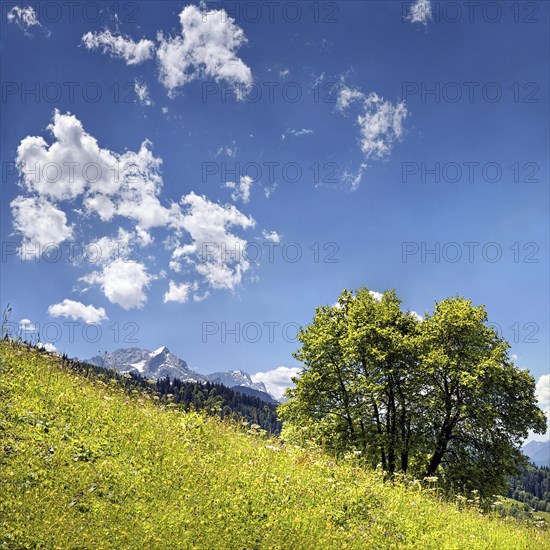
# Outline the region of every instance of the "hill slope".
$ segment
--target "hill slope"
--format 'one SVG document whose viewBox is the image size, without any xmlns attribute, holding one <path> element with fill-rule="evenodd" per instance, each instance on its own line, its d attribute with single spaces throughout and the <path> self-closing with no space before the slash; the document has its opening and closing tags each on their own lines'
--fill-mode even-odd
<svg viewBox="0 0 550 550">
<path fill-rule="evenodd" d="M 440 502 L 415 486 L 383 484 L 378 473 L 359 469 L 347 460 L 335 465 L 326 455 L 281 446 L 274 440 L 247 433 L 218 420 L 157 405 L 153 396 L 94 376 L 85 377 L 62 366 L 60 359 L 0 342 L 0 397 L 1 441 L 0 468 L 0 547 L 13 548 L 224 548 L 397 548 L 447 549 L 550 548 L 547 537 L 532 528 L 479 515 L 475 510 L 458 510 L 455 506 Z"/>
</svg>

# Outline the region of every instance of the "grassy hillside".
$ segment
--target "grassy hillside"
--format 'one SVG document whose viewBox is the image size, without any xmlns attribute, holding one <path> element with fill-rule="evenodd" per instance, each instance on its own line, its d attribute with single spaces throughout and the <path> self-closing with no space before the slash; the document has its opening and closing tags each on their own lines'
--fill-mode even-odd
<svg viewBox="0 0 550 550">
<path fill-rule="evenodd" d="M 293 448 L 281 448 L 277 441 L 245 432 L 218 420 L 161 406 L 153 398 L 135 390 L 133 395 L 119 385 L 84 376 L 61 366 L 60 359 L 0 342 L 0 548 L 132 548 L 193 548 L 218 549 L 291 548 L 295 549 L 390 548 L 449 549 L 550 548 L 547 533 L 507 520 L 485 517 L 472 509 L 461 511 L 414 486 L 383 484 L 378 473 L 359 469 L 348 460 L 335 465 L 330 457 Z"/>
</svg>

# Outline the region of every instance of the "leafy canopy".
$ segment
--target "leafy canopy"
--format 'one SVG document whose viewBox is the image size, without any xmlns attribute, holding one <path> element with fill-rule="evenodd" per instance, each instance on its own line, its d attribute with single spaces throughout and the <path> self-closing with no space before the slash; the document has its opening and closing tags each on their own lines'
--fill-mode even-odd
<svg viewBox="0 0 550 550">
<path fill-rule="evenodd" d="M 545 416 L 536 404 L 535 383 L 531 375 L 515 366 L 509 355 L 509 345 L 489 324 L 484 306 L 475 306 L 463 297 L 452 297 L 435 304 L 434 311 L 423 319 L 401 308 L 401 302 L 394 291 L 386 291 L 381 298 L 364 287 L 354 292 L 343 291 L 336 305 L 317 307 L 313 322 L 302 329 L 298 337 L 302 347 L 293 355 L 304 365 L 295 388 L 288 390 L 289 401 L 279 407 L 279 415 L 284 422 L 283 436 L 290 440 L 313 440 L 338 453 L 353 451 L 374 466 L 379 465 L 391 475 L 399 471 L 419 477 L 438 477 L 448 488 L 460 491 L 479 490 L 484 497 L 505 490 L 506 476 L 515 474 L 524 461 L 520 448 L 530 429 L 538 433 L 545 432 Z"/>
</svg>

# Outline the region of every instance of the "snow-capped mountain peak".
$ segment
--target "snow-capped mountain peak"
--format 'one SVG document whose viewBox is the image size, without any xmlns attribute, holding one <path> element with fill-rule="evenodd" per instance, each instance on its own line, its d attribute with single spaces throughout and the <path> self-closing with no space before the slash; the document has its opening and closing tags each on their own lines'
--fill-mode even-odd
<svg viewBox="0 0 550 550">
<path fill-rule="evenodd" d="M 248 387 L 268 394 L 266 387 L 263 383 L 254 383 L 249 374 L 241 370 L 231 370 L 226 372 L 217 372 L 207 375 L 208 379 L 213 382 L 222 384 L 229 387 L 233 387 L 237 386 L 244 387 Z"/>
<path fill-rule="evenodd" d="M 266 399 L 272 398 L 262 382 L 254 383 L 249 374 L 242 370 L 236 369 L 224 372 L 217 372 L 207 375 L 200 374 L 190 369 L 185 361 L 175 355 L 164 345 L 153 351 L 137 348 L 130 348 L 120 349 L 98 356 L 92 357 L 88 362 L 106 368 L 110 368 L 121 373 L 134 372 L 152 380 L 169 377 L 172 379 L 177 378 L 185 382 L 204 382 L 208 381 L 224 385 L 242 392 L 247 388 L 267 394 Z"/>
<path fill-rule="evenodd" d="M 186 362 L 171 353 L 165 345 L 152 352 L 144 349 L 135 348 L 121 349 L 99 356 L 92 357 L 88 362 L 107 368 L 110 368 L 122 373 L 136 372 L 147 378 L 154 380 L 167 377 L 174 378 L 178 378 L 184 381 L 205 381 L 206 377 L 195 372 L 188 367 Z"/>
</svg>

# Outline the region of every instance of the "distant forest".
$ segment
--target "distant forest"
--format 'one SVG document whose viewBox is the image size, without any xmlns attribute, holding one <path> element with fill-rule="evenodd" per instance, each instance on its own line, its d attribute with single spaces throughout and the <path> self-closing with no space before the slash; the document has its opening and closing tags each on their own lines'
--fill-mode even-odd
<svg viewBox="0 0 550 550">
<path fill-rule="evenodd" d="M 90 373 L 107 380 L 114 379 L 129 389 L 136 388 L 157 396 L 161 402 L 168 404 L 172 403 L 178 405 L 185 410 L 203 410 L 209 414 L 224 418 L 240 421 L 245 420 L 251 425 L 255 424 L 270 434 L 279 435 L 281 431 L 282 423 L 278 420 L 276 411 L 277 405 L 267 403 L 257 397 L 244 394 L 222 385 L 210 382 L 200 383 L 184 382 L 178 379 L 162 378 L 154 382 L 138 374 L 119 374 L 113 370 L 104 368 L 93 364 L 71 359 L 64 355 L 62 359 L 66 365 L 86 375 Z"/>
<path fill-rule="evenodd" d="M 544 467 L 540 468 L 531 465 L 519 475 L 509 479 L 510 488 L 507 496 L 521 502 L 525 503 L 536 511 L 550 512 L 550 468 Z"/>
<path fill-rule="evenodd" d="M 72 368 L 86 375 L 91 372 L 97 377 L 104 380 L 117 379 L 119 383 L 129 389 L 138 389 L 155 396 L 165 404 L 173 403 L 187 410 L 203 410 L 212 415 L 237 420 L 245 420 L 251 424 L 256 424 L 268 432 L 278 436 L 281 430 L 281 423 L 277 418 L 276 405 L 266 403 L 259 398 L 242 394 L 225 386 L 208 382 L 203 384 L 199 383 L 183 382 L 178 379 L 160 379 L 155 383 L 135 373 L 122 375 L 112 370 L 87 363 L 69 359 L 64 355 L 63 362 Z M 509 490 L 507 496 L 525 504 L 537 511 L 550 512 L 550 468 L 545 467 L 539 468 L 530 464 L 520 475 L 509 478 Z"/>
<path fill-rule="evenodd" d="M 280 433 L 282 424 L 278 421 L 276 411 L 278 405 L 266 403 L 260 398 L 244 394 L 222 385 L 210 382 L 202 383 L 184 382 L 178 379 L 172 379 L 168 378 L 159 379 L 156 384 L 156 388 L 164 401 L 183 405 L 184 410 L 204 410 L 219 417 L 237 420 L 244 419 L 252 424 L 256 424 L 269 433 L 276 435 Z"/>
</svg>

